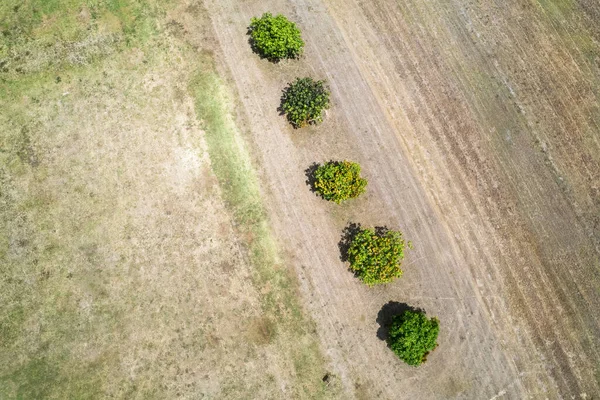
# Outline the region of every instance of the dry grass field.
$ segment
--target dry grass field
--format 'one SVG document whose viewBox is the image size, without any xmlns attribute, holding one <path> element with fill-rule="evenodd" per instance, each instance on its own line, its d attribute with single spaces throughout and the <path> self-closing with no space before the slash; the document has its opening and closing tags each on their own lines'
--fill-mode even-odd
<svg viewBox="0 0 600 400">
<path fill-rule="evenodd" d="M 311 320 L 306 317 L 298 300 L 295 279 L 278 255 L 261 201 L 256 176 L 232 118 L 233 98 L 217 76 L 207 48 L 194 48 L 180 38 L 182 28 L 169 15 L 178 13 L 177 3 L 148 2 L 86 8 L 85 2 L 60 3 L 29 26 L 22 25 L 43 2 L 2 7 L 2 14 L 15 28 L 4 36 L 4 67 L 0 93 L 1 163 L 0 395 L 1 399 L 194 398 L 313 398 L 335 396 L 340 384 L 333 379 L 328 386 L 321 379 L 327 372 Z M 210 29 L 202 14 L 195 13 L 199 29 Z"/>
<path fill-rule="evenodd" d="M 590 0 L 242 0 L 8 0 L 0 6 L 0 398 L 172 398 L 543 399 L 600 399 L 600 51 L 600 4 Z M 338 245 L 343 228 L 351 222 L 400 228 L 415 247 L 405 259 L 403 277 L 392 284 L 369 288 L 357 281 L 340 259 Z M 402 364 L 378 337 L 382 313 L 390 300 L 422 308 L 441 320 L 439 346 L 419 369 Z M 307 45 L 301 60 L 271 63 L 252 54 L 246 33 L 250 18 L 268 11 L 284 14 L 298 23 Z M 298 75 L 328 80 L 333 102 L 323 124 L 294 131 L 277 112 L 282 88 Z M 359 162 L 369 183 L 365 196 L 339 206 L 323 201 L 308 190 L 304 171 L 314 162 L 345 158 Z"/>
</svg>

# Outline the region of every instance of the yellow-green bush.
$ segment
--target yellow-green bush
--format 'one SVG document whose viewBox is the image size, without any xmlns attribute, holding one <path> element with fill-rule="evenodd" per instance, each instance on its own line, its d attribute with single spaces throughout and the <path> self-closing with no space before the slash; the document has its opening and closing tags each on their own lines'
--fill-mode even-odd
<svg viewBox="0 0 600 400">
<path fill-rule="evenodd" d="M 331 161 L 317 167 L 313 176 L 314 183 L 313 184 L 314 190 L 325 199 L 339 203 L 345 200 L 357 197 L 364 192 L 368 181 L 360 176 L 361 168 L 359 164 L 348 161 Z"/>
<path fill-rule="evenodd" d="M 403 272 L 400 267 L 402 261 L 404 257 L 404 250 L 406 245 L 412 247 L 410 242 L 406 243 L 401 232 L 387 229 L 388 228 L 377 228 L 375 229 L 360 229 L 351 239 L 347 252 L 347 258 L 350 263 L 350 269 L 355 272 L 356 276 L 369 286 L 377 284 L 388 283 L 401 276 Z"/>
<path fill-rule="evenodd" d="M 288 20 L 285 16 L 281 15 L 274 16 L 269 13 L 265 13 L 261 18 L 252 18 L 249 28 L 250 40 L 252 46 L 254 50 L 263 57 L 273 61 L 277 61 L 287 58 L 297 58 L 302 54 L 304 43 L 301 37 L 301 33 L 294 23 Z"/>
</svg>

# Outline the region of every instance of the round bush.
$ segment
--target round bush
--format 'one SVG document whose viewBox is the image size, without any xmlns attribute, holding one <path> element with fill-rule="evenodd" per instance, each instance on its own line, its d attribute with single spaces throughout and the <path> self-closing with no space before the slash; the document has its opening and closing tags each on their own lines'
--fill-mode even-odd
<svg viewBox="0 0 600 400">
<path fill-rule="evenodd" d="M 426 356 L 437 347 L 437 339 L 439 332 L 439 321 L 435 318 L 428 319 L 424 312 L 407 310 L 403 314 L 394 316 L 389 330 L 388 339 L 388 343 L 392 351 L 402 360 L 410 365 L 417 366 L 426 361 Z"/>
<path fill-rule="evenodd" d="M 367 180 L 360 177 L 361 168 L 359 164 L 347 161 L 330 161 L 318 167 L 315 171 L 313 176 L 314 180 L 314 190 L 321 195 L 324 199 L 340 203 L 345 200 L 358 197 L 361 194 L 365 192 L 365 188 L 367 184 Z"/>
<path fill-rule="evenodd" d="M 406 244 L 404 240 L 401 232 L 390 230 L 386 228 L 377 228 L 375 229 L 360 229 L 351 239 L 347 252 L 347 258 L 350 263 L 350 269 L 366 284 L 370 286 L 377 284 L 389 283 L 403 274 L 400 265 L 404 257 L 404 249 Z M 410 242 L 408 244 L 409 248 L 412 246 Z"/>
<path fill-rule="evenodd" d="M 288 20 L 285 16 L 281 15 L 274 16 L 269 13 L 265 13 L 261 18 L 252 18 L 249 28 L 250 40 L 253 49 L 262 56 L 272 61 L 277 61 L 287 58 L 296 58 L 302 54 L 304 43 L 301 37 L 301 33 L 294 23 Z"/>
<path fill-rule="evenodd" d="M 288 120 L 295 128 L 299 128 L 309 124 L 314 124 L 322 122 L 322 112 L 329 107 L 329 92 L 325 86 L 325 81 L 316 81 L 310 78 L 297 78 L 295 82 L 289 85 L 284 91 L 282 98 L 281 110 L 286 114 Z"/>
</svg>

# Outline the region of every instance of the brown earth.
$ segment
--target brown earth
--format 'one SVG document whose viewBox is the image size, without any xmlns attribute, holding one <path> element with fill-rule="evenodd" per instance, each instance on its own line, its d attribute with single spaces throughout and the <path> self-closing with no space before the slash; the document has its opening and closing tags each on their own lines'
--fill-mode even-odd
<svg viewBox="0 0 600 400">
<path fill-rule="evenodd" d="M 215 48 L 222 72 L 230 78 L 240 97 L 238 120 L 253 144 L 274 229 L 300 279 L 303 296 L 317 324 L 324 351 L 330 359 L 332 372 L 340 376 L 349 398 L 596 398 L 600 393 L 600 312 L 600 197 L 599 91 L 600 85 L 599 6 L 592 1 L 409 0 L 405 1 L 307 0 L 204 1 L 219 45 Z M 405 276 L 396 283 L 369 289 L 356 280 L 340 260 L 337 244 L 343 228 L 349 222 L 401 228 L 416 247 L 405 259 Z M 438 348 L 423 367 L 413 368 L 401 364 L 378 337 L 377 314 L 388 301 L 408 303 L 439 317 L 442 327 Z M 299 23 L 307 44 L 305 58 L 273 65 L 251 53 L 245 32 L 250 18 L 266 11 L 283 13 Z M 281 88 L 301 74 L 329 80 L 334 104 L 322 125 L 294 132 L 277 112 Z M 367 196 L 342 206 L 329 205 L 307 190 L 304 171 L 310 164 L 330 159 L 349 159 L 360 162 L 369 181 Z M 202 45 L 192 13 L 180 16 L 192 40 Z"/>
</svg>

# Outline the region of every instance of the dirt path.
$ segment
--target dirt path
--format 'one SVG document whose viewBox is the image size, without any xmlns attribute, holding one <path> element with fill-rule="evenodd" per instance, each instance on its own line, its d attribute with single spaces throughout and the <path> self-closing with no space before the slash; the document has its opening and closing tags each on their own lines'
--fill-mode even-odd
<svg viewBox="0 0 600 400">
<path fill-rule="evenodd" d="M 401 3 L 344 1 L 211 1 L 206 2 L 220 46 L 218 57 L 237 88 L 242 107 L 240 119 L 245 122 L 262 168 L 272 222 L 298 273 L 309 308 L 316 320 L 324 349 L 331 359 L 333 372 L 341 376 L 349 395 L 371 398 L 512 398 L 592 395 L 600 391 L 593 361 L 598 358 L 598 277 L 597 231 L 592 218 L 597 214 L 598 147 L 597 106 L 593 67 L 577 57 L 577 43 L 567 41 L 541 9 L 516 2 L 521 15 L 491 1 L 474 4 L 456 1 L 446 4 L 435 1 Z M 355 280 L 340 260 L 337 245 L 345 223 L 384 224 L 402 229 L 417 248 L 407 256 L 404 278 L 390 286 L 368 289 Z M 440 346 L 420 369 L 403 366 L 377 337 L 376 313 L 390 300 L 409 303 L 441 318 Z M 244 31 L 250 18 L 265 11 L 284 13 L 300 23 L 308 44 L 303 61 L 272 65 L 251 54 Z M 294 132 L 276 112 L 280 93 L 286 82 L 303 73 L 329 79 L 334 104 L 322 126 Z M 367 197 L 339 208 L 320 201 L 306 188 L 304 171 L 312 162 L 345 157 L 360 162 L 369 180 Z M 549 38 L 543 49 L 558 48 L 555 54 L 534 50 L 541 37 Z M 574 134 L 567 138 L 559 134 L 568 126 Z M 531 17 L 532 24 L 516 22 Z M 584 26 L 572 25 L 582 35 Z M 575 153 L 581 164 L 569 159 Z"/>
</svg>

